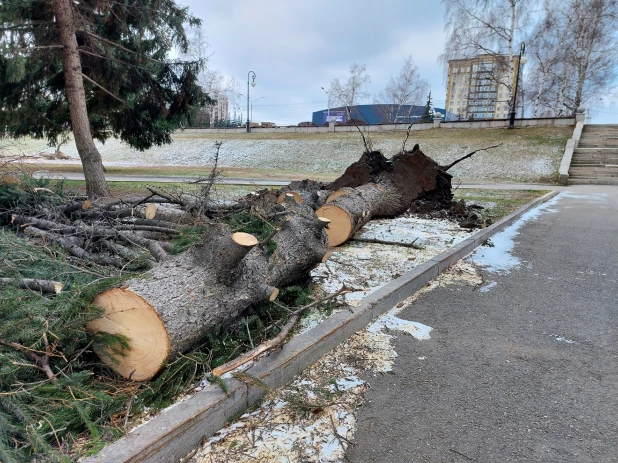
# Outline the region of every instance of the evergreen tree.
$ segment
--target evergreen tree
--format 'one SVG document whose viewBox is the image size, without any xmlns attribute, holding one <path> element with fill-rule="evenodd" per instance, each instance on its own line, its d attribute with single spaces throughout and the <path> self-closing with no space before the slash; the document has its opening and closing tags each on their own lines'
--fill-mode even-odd
<svg viewBox="0 0 618 463">
<path fill-rule="evenodd" d="M 421 122 L 433 122 L 434 112 L 432 104 L 431 92 L 429 92 L 429 93 L 425 107 L 424 112 L 421 117 Z"/>
<path fill-rule="evenodd" d="M 100 155 L 92 139 L 103 141 L 114 136 L 141 150 L 171 142 L 171 133 L 192 114 L 192 108 L 208 103 L 210 99 L 199 87 L 196 78 L 202 63 L 170 60 L 170 51 L 176 46 L 186 51 L 188 45 L 184 24 L 198 25 L 200 21 L 189 14 L 188 9 L 177 6 L 174 0 L 22 0 L 0 3 L 0 136 L 46 138 L 51 145 L 72 130 L 84 170 L 88 195 L 92 198 L 109 195 Z"/>
</svg>

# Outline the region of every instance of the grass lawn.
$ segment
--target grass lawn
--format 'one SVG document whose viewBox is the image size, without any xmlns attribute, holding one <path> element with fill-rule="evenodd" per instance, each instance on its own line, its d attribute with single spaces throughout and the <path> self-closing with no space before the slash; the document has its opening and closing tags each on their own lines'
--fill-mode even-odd
<svg viewBox="0 0 618 463">
<path fill-rule="evenodd" d="M 295 179 L 311 178 L 327 181 L 340 176 L 347 166 L 359 158 L 364 149 L 361 137 L 357 132 L 301 133 L 240 133 L 236 134 L 179 132 L 173 135 L 174 143 L 140 152 L 129 148 L 118 140 L 112 139 L 98 146 L 109 174 L 206 176 L 212 166 L 214 141 L 222 141 L 218 165 L 228 177 Z M 501 145 L 488 151 L 481 151 L 453 168 L 452 173 L 458 180 L 465 182 L 555 182 L 566 142 L 572 135 L 572 127 L 527 127 L 514 130 L 502 129 L 434 129 L 412 132 L 407 142 L 407 149 L 418 143 L 422 151 L 444 166 L 475 149 L 496 145 Z M 404 130 L 366 133 L 374 147 L 390 157 L 400 150 L 406 135 Z M 30 165 L 29 169 L 59 172 L 75 172 L 80 170 L 79 159 L 75 146 L 71 141 L 61 149 L 71 157 L 70 161 L 37 162 Z M 4 149 L 5 153 L 32 155 L 46 146 L 44 140 L 25 139 Z"/>
<path fill-rule="evenodd" d="M 485 219 L 489 219 L 493 222 L 497 221 L 538 197 L 542 196 L 550 191 L 548 190 L 501 190 L 479 189 L 467 189 L 461 188 L 454 191 L 455 200 L 463 199 L 468 204 L 475 204 L 485 207 L 479 213 Z"/>
</svg>

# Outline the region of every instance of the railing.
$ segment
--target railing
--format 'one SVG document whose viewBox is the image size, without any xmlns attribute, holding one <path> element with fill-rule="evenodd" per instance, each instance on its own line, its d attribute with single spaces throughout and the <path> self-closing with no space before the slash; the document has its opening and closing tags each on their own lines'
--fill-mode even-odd
<svg viewBox="0 0 618 463">
<path fill-rule="evenodd" d="M 338 125 L 327 127 L 300 127 L 296 126 L 280 127 L 252 127 L 252 133 L 315 133 L 338 132 L 353 132 L 359 129 L 364 132 L 408 130 L 410 123 L 398 123 L 396 124 L 378 124 L 364 125 L 357 127 L 353 125 Z M 501 128 L 508 127 L 509 119 L 495 119 L 464 121 L 442 121 L 436 118 L 433 122 L 425 123 L 416 123 L 412 124 L 412 130 L 426 130 L 436 128 L 444 129 L 473 128 Z M 515 120 L 515 127 L 560 126 L 566 126 L 575 125 L 575 117 L 557 117 L 553 118 L 527 118 Z M 183 132 L 196 133 L 246 133 L 246 127 L 232 128 L 200 128 L 186 127 Z"/>
</svg>

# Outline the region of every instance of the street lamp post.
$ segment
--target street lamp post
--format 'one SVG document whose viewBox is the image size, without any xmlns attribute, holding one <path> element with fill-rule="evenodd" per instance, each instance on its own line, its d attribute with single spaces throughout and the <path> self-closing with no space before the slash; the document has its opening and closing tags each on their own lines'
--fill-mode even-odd
<svg viewBox="0 0 618 463">
<path fill-rule="evenodd" d="M 247 125 L 246 129 L 247 133 L 251 133 L 250 112 L 250 77 L 252 73 L 253 75 L 253 79 L 251 83 L 251 86 L 255 87 L 255 82 L 256 76 L 255 72 L 251 71 L 248 72 L 247 87 L 247 121 L 246 123 Z"/>
<path fill-rule="evenodd" d="M 259 99 L 251 100 L 251 116 L 250 118 L 252 122 L 252 112 L 253 104 L 257 101 L 261 99 L 266 98 L 264 96 L 262 97 L 257 98 Z"/>
<path fill-rule="evenodd" d="M 521 65 L 526 62 L 522 63 L 522 56 L 525 52 L 525 43 L 522 42 L 521 47 L 520 45 L 518 64 L 517 75 L 515 81 L 514 94 L 513 92 L 512 104 L 510 114 L 510 119 L 508 129 L 515 129 L 514 125 L 516 113 L 516 101 Z"/>
<path fill-rule="evenodd" d="M 330 96 L 329 92 L 324 89 L 324 87 L 321 87 L 321 88 L 327 95 L 327 122 L 330 123 Z"/>
</svg>

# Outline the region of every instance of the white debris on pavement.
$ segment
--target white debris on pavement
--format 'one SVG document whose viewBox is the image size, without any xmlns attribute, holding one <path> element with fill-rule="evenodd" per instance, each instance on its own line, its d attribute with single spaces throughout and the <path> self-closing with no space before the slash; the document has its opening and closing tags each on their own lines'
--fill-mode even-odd
<svg viewBox="0 0 618 463">
<path fill-rule="evenodd" d="M 488 292 L 494 287 L 498 284 L 496 283 L 498 282 L 492 281 L 479 288 L 479 291 L 482 292 Z"/>
<path fill-rule="evenodd" d="M 392 338 L 400 328 L 417 339 L 428 339 L 431 328 L 423 324 L 402 319 L 397 316 L 426 293 L 437 287 L 455 284 L 481 285 L 483 281 L 474 265 L 460 261 L 418 292 L 377 319 L 366 329 L 361 331 L 323 357 L 300 375 L 288 386 L 269 392 L 262 405 L 256 410 L 242 415 L 237 422 L 221 430 L 195 453 L 189 461 L 193 463 L 240 463 L 260 461 L 264 463 L 343 462 L 346 450 L 352 440 L 356 427 L 355 411 L 362 403 L 368 386 L 362 376 L 382 374 L 391 371 L 397 355 L 393 348 Z"/>
<path fill-rule="evenodd" d="M 470 236 L 470 231 L 461 228 L 457 223 L 447 220 L 424 219 L 408 216 L 392 219 L 371 221 L 356 236 L 360 241 L 351 241 L 334 250 L 329 260 L 315 268 L 311 274 L 314 286 L 319 286 L 324 295 L 336 292 L 343 285 L 361 290 L 345 294 L 345 302 L 355 307 L 364 296 L 365 296 L 420 264 L 432 258 Z M 363 239 L 378 240 L 394 243 L 389 245 L 364 242 Z M 414 244 L 423 248 L 421 249 L 401 246 L 396 243 Z"/>
</svg>

